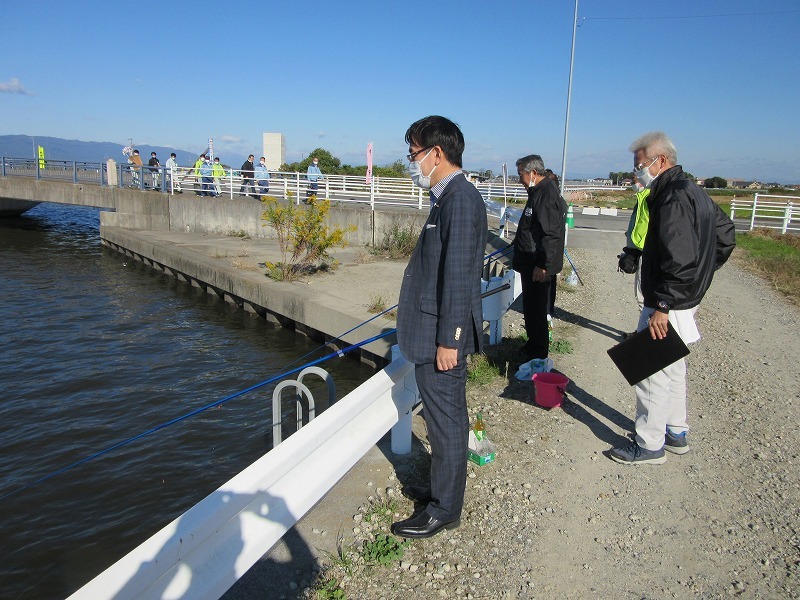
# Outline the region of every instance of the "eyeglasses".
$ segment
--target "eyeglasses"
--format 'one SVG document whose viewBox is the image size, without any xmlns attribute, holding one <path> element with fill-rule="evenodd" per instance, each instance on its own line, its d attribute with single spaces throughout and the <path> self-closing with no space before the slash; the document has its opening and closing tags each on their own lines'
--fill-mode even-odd
<svg viewBox="0 0 800 600">
<path fill-rule="evenodd" d="M 647 159 L 644 162 L 639 164 L 635 166 L 634 171 L 640 171 L 653 165 L 655 161 L 660 157 L 657 156 L 653 158 L 652 159 Z M 650 160 L 650 163 L 645 166 L 645 162 L 648 160 Z"/>
<path fill-rule="evenodd" d="M 415 157 L 421 153 L 433 147 L 426 147 L 414 152 L 407 155 L 406 156 L 409 162 L 414 161 Z"/>
</svg>

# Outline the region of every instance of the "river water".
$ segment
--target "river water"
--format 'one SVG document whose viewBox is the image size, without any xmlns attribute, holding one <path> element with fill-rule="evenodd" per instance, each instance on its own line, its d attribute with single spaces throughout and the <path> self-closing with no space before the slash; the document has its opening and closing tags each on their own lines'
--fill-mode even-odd
<svg viewBox="0 0 800 600">
<path fill-rule="evenodd" d="M 43 203 L 18 219 L 0 221 L 0 558 L 0 598 L 64 598 L 266 452 L 271 445 L 271 384 L 104 453 L 107 449 L 285 371 L 328 353 L 306 338 L 258 319 L 219 299 L 100 246 L 98 210 Z M 352 359 L 330 360 L 319 365 L 333 374 L 339 399 L 371 375 L 373 370 Z M 325 386 L 311 387 L 319 407 Z"/>
</svg>

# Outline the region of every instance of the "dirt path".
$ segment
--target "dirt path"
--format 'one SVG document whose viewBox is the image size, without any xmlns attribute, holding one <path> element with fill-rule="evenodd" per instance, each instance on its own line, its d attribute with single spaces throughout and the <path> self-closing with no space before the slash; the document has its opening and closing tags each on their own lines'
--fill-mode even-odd
<svg viewBox="0 0 800 600">
<path fill-rule="evenodd" d="M 747 598 L 800 597 L 800 401 L 800 313 L 759 280 L 731 263 L 719 272 L 697 316 L 703 339 L 692 347 L 689 365 L 690 452 L 684 456 L 669 455 L 666 465 L 619 466 L 602 453 L 633 429 L 635 395 L 607 357 L 606 350 L 636 325 L 637 313 L 630 277 L 617 273 L 614 253 L 607 249 L 572 250 L 587 286 L 559 295 L 556 334 L 572 341 L 575 353 L 556 356 L 556 368 L 572 380 L 563 409 L 544 410 L 531 403 L 529 384 L 505 379 L 469 391 L 470 413 L 483 411 L 490 436 L 498 445 L 497 463 L 471 468 L 461 528 L 409 545 L 402 560 L 388 567 L 364 568 L 357 559 L 349 569 L 330 570 L 350 598 L 483 598 L 643 598 L 740 596 Z M 357 533 L 344 541 L 358 544 L 386 531 L 385 524 L 363 524 L 363 515 L 355 515 Z M 418 474 L 392 473 L 386 483 L 390 493 L 420 479 Z M 511 311 L 505 323 L 505 336 L 514 338 L 521 330 L 521 314 Z M 395 516 L 407 515 L 412 503 L 399 498 Z"/>
</svg>

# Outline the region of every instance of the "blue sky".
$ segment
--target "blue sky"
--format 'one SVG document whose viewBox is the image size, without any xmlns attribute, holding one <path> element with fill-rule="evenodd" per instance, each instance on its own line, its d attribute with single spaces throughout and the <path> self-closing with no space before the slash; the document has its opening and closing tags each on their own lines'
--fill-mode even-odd
<svg viewBox="0 0 800 600">
<path fill-rule="evenodd" d="M 528 153 L 541 153 L 547 166 L 560 174 L 574 8 L 573 0 L 441 1 L 227 2 L 24 2 L 6 0 L 0 44 L 0 134 L 21 134 L 156 145 L 199 151 L 213 138 L 218 156 L 261 153 L 261 132 L 278 130 L 286 136 L 287 161 L 296 161 L 316 147 L 325 147 L 347 164 L 364 164 L 366 144 L 373 141 L 375 164 L 387 164 L 405 155 L 404 133 L 410 122 L 429 114 L 443 114 L 460 124 L 466 139 L 464 168 L 500 170 L 500 166 Z M 632 167 L 628 146 L 641 132 L 665 130 L 677 144 L 679 162 L 694 175 L 800 183 L 800 2 L 796 0 L 675 0 L 665 1 L 579 0 L 566 176 L 602 176 Z"/>
</svg>

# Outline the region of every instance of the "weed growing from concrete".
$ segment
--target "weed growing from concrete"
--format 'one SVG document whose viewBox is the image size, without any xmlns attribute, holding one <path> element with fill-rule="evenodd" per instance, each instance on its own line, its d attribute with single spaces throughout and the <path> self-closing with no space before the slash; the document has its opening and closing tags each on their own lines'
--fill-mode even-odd
<svg viewBox="0 0 800 600">
<path fill-rule="evenodd" d="M 324 223 L 330 209 L 330 201 L 313 201 L 306 207 L 295 206 L 289 197 L 289 204 L 281 203 L 275 197 L 263 196 L 262 203 L 266 206 L 261 218 L 266 222 L 261 226 L 271 226 L 276 232 L 282 261 L 274 263 L 266 263 L 268 277 L 283 281 L 293 281 L 303 276 L 317 271 L 335 268 L 336 262 L 331 259 L 328 251 L 335 247 L 344 247 L 348 244 L 345 239 L 345 234 L 356 229 L 354 225 L 345 229 L 337 228 L 330 230 Z"/>
<path fill-rule="evenodd" d="M 370 251 L 374 254 L 384 256 L 395 259 L 404 258 L 408 258 L 414 250 L 420 231 L 411 222 L 404 227 L 394 224 L 390 230 L 384 234 L 384 239 L 381 243 L 377 243 Z"/>
</svg>

